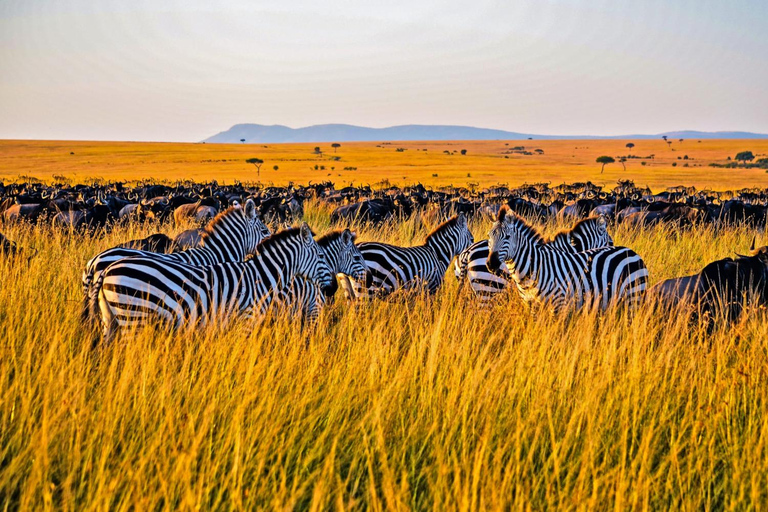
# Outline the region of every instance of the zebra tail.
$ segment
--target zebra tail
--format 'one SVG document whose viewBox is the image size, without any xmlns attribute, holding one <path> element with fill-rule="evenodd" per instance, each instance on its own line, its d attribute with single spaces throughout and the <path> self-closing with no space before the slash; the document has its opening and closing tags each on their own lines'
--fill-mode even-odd
<svg viewBox="0 0 768 512">
<path fill-rule="evenodd" d="M 92 329 L 95 329 L 98 325 L 98 320 L 100 316 L 100 312 L 98 300 L 103 283 L 105 273 L 101 272 L 95 282 L 92 282 L 85 297 L 82 312 L 81 318 L 85 327 Z"/>
</svg>

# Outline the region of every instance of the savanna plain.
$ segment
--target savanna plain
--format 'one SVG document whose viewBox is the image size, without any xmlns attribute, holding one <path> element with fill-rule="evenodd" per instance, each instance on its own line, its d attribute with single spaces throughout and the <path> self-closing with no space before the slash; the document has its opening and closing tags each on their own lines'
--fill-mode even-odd
<svg viewBox="0 0 768 512">
<path fill-rule="evenodd" d="M 485 309 L 450 274 L 436 296 L 404 295 L 355 305 L 338 299 L 312 327 L 281 317 L 268 318 L 252 331 L 239 324 L 182 335 L 157 326 L 130 333 L 112 345 L 91 351 L 92 334 L 80 323 L 80 273 L 86 261 L 100 250 L 159 231 L 174 235 L 185 226 L 133 224 L 93 233 L 77 233 L 21 223 L 2 226 L 5 236 L 38 252 L 30 261 L 0 259 L 0 507 L 5 510 L 290 509 L 325 510 L 653 509 L 718 510 L 764 509 L 768 504 L 768 324 L 765 310 L 751 310 L 736 323 L 705 328 L 683 308 L 671 310 L 648 301 L 632 316 L 621 310 L 557 315 L 546 308 L 524 306 L 512 292 Z M 0 175 L 7 181 L 33 177 L 48 181 L 216 179 L 220 181 L 370 183 L 482 186 L 500 183 L 592 181 L 610 187 L 621 178 L 658 190 L 683 184 L 718 190 L 768 186 L 766 170 L 709 167 L 747 149 L 765 157 L 768 141 L 675 141 L 670 145 L 660 141 L 635 141 L 630 153 L 654 158 L 617 160 L 601 173 L 597 155 L 627 156 L 626 141 L 529 141 L 345 143 L 335 150 L 329 145 L 231 145 L 0 141 Z M 745 226 L 631 228 L 610 226 L 616 244 L 631 247 L 645 259 L 653 284 L 663 279 L 694 273 L 711 261 L 746 251 L 753 237 L 766 245 L 766 235 Z M 378 240 L 404 245 L 420 244 L 433 225 L 417 216 L 379 226 L 355 225 L 359 241 Z M 304 218 L 318 234 L 333 228 L 328 207 L 308 201 Z M 477 217 L 469 223 L 476 240 L 485 237 L 491 222 Z M 552 220 L 535 224 L 549 235 L 566 225 Z M 246 158 L 265 160 L 259 171 Z"/>
</svg>

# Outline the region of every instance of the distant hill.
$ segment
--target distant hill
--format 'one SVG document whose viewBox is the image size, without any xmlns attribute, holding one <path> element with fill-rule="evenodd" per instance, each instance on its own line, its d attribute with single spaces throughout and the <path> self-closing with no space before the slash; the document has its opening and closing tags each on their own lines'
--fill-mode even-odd
<svg viewBox="0 0 768 512">
<path fill-rule="evenodd" d="M 421 141 L 440 140 L 526 140 L 530 138 L 539 140 L 552 139 L 649 139 L 660 138 L 665 135 L 672 139 L 756 139 L 768 138 L 768 134 L 760 134 L 748 132 L 705 132 L 688 130 L 667 132 L 653 135 L 641 134 L 610 136 L 592 136 L 588 135 L 568 136 L 533 134 L 464 126 L 440 125 L 403 125 L 384 128 L 373 128 L 342 124 L 327 124 L 296 128 L 279 125 L 238 124 L 203 141 L 209 143 L 238 143 L 243 139 L 248 143 L 287 143 L 377 141 L 396 141 L 417 140 Z"/>
</svg>

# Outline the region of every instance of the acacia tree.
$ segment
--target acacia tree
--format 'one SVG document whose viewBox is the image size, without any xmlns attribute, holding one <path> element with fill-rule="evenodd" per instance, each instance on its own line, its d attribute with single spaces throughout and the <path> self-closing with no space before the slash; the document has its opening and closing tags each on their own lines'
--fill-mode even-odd
<svg viewBox="0 0 768 512">
<path fill-rule="evenodd" d="M 257 176 L 260 176 L 260 169 L 261 165 L 265 162 L 262 159 L 258 158 L 250 158 L 246 160 L 246 163 L 249 163 L 254 165 L 257 169 Z"/>
<path fill-rule="evenodd" d="M 336 153 L 337 147 L 338 149 L 341 145 L 338 143 L 334 143 L 331 145 L 334 150 L 334 153 Z"/>
<path fill-rule="evenodd" d="M 629 152 L 631 153 L 632 148 L 635 147 L 635 144 L 630 142 L 631 143 L 627 143 L 626 146 L 627 147 Z"/>
<path fill-rule="evenodd" d="M 318 154 L 322 154 L 320 147 L 319 146 L 314 148 L 314 153 L 320 155 Z"/>
<path fill-rule="evenodd" d="M 625 163 L 627 160 L 627 158 L 625 157 L 621 157 L 620 160 L 619 160 L 622 165 L 624 171 L 626 171 L 626 168 Z"/>
<path fill-rule="evenodd" d="M 614 157 L 604 155 L 604 156 L 597 157 L 596 162 L 602 164 L 601 173 L 603 173 L 605 165 L 607 164 L 614 163 L 615 161 Z"/>
<path fill-rule="evenodd" d="M 747 161 L 751 161 L 754 160 L 754 154 L 750 151 L 742 151 L 737 154 L 734 158 L 736 161 L 742 161 L 745 165 Z"/>
<path fill-rule="evenodd" d="M 242 138 L 240 140 L 241 143 L 244 143 L 246 139 Z"/>
</svg>

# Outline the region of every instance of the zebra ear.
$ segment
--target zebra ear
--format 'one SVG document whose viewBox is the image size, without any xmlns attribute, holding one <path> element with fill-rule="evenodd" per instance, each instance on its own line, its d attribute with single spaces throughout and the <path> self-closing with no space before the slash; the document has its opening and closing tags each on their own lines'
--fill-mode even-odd
<svg viewBox="0 0 768 512">
<path fill-rule="evenodd" d="M 342 236 L 342 241 L 344 245 L 348 245 L 349 244 L 353 241 L 353 235 L 349 229 L 348 228 L 343 231 Z"/>
<path fill-rule="evenodd" d="M 598 218 L 598 225 L 601 229 L 606 230 L 607 228 L 607 220 L 605 216 L 604 215 L 600 215 Z"/>
<path fill-rule="evenodd" d="M 458 222 L 460 226 L 465 227 L 467 224 L 467 220 L 465 214 L 462 212 L 458 214 Z"/>
<path fill-rule="evenodd" d="M 255 219 L 256 217 L 256 210 L 255 203 L 250 199 L 246 201 L 245 208 L 245 214 L 247 218 L 251 219 Z"/>
</svg>

